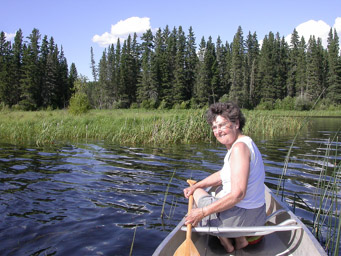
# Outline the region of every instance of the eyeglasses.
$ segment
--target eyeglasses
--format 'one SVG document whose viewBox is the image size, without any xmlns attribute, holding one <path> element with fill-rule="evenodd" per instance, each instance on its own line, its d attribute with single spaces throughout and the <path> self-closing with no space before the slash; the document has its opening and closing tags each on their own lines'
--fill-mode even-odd
<svg viewBox="0 0 341 256">
<path fill-rule="evenodd" d="M 218 131 L 218 129 L 221 130 L 225 129 L 229 129 L 234 125 L 229 123 L 231 122 L 224 122 L 224 123 L 212 126 L 213 133 L 214 132 Z"/>
</svg>

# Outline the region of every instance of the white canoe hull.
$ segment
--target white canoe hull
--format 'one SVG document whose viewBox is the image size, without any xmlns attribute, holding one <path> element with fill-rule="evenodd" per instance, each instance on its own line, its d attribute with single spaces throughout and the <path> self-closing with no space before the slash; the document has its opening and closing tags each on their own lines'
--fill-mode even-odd
<svg viewBox="0 0 341 256">
<path fill-rule="evenodd" d="M 270 221 L 270 225 L 276 225 L 288 219 L 293 219 L 301 228 L 291 230 L 274 232 L 270 234 L 265 235 L 259 243 L 254 245 L 250 245 L 243 249 L 235 251 L 229 255 L 307 255 L 311 256 L 316 255 L 327 255 L 320 244 L 305 225 L 282 203 L 276 197 L 267 186 L 266 189 L 266 197 L 267 213 L 268 215 L 281 209 L 285 209 L 285 212 L 274 217 Z M 210 235 L 194 232 L 192 232 L 192 240 L 200 254 L 201 255 L 211 256 L 220 255 L 228 255 L 221 245 L 216 237 Z M 176 227 L 162 242 L 154 252 L 154 256 L 163 255 L 168 256 L 173 255 L 176 250 L 183 242 L 185 239 L 186 233 L 180 229 L 184 226 L 184 218 Z"/>
</svg>

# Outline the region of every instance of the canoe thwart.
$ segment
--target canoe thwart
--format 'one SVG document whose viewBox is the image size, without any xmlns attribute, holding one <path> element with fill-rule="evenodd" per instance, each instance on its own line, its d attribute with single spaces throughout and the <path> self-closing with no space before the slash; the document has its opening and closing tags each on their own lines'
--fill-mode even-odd
<svg viewBox="0 0 341 256">
<path fill-rule="evenodd" d="M 303 228 L 293 219 L 289 219 L 284 221 L 277 225 L 270 226 L 262 226 L 240 227 L 192 227 L 192 232 L 195 232 L 217 236 L 230 237 L 230 238 L 234 237 L 247 236 L 257 236 L 266 235 L 274 232 L 285 231 L 290 231 Z M 180 229 L 185 232 L 188 228 L 184 226 Z"/>
</svg>

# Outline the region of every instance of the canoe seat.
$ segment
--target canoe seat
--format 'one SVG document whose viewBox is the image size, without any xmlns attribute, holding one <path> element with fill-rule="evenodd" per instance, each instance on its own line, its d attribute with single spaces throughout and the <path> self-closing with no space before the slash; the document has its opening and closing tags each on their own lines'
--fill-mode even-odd
<svg viewBox="0 0 341 256">
<path fill-rule="evenodd" d="M 288 219 L 276 225 L 273 225 L 268 221 L 272 218 L 282 213 L 287 212 L 283 209 L 280 209 L 268 216 L 266 220 L 266 225 L 262 226 L 237 227 L 192 227 L 192 232 L 196 232 L 205 234 L 209 234 L 215 236 L 221 236 L 231 238 L 245 236 L 263 236 L 274 232 L 285 231 L 290 231 L 302 228 L 294 219 Z M 181 227 L 181 231 L 186 231 L 188 227 L 185 226 Z"/>
</svg>

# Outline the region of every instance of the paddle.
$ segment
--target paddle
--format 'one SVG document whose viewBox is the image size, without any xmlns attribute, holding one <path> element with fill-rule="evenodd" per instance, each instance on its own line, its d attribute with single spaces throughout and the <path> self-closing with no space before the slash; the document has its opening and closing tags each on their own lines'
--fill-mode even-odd
<svg viewBox="0 0 341 256">
<path fill-rule="evenodd" d="M 178 247 L 174 254 L 174 256 L 200 256 L 200 255 L 197 249 L 191 239 L 191 234 L 192 226 L 191 224 L 187 224 L 186 240 Z M 189 214 L 192 209 L 193 203 L 193 196 L 192 194 L 189 198 L 188 211 Z M 192 186 L 197 182 L 193 180 L 187 180 L 191 187 Z"/>
</svg>

